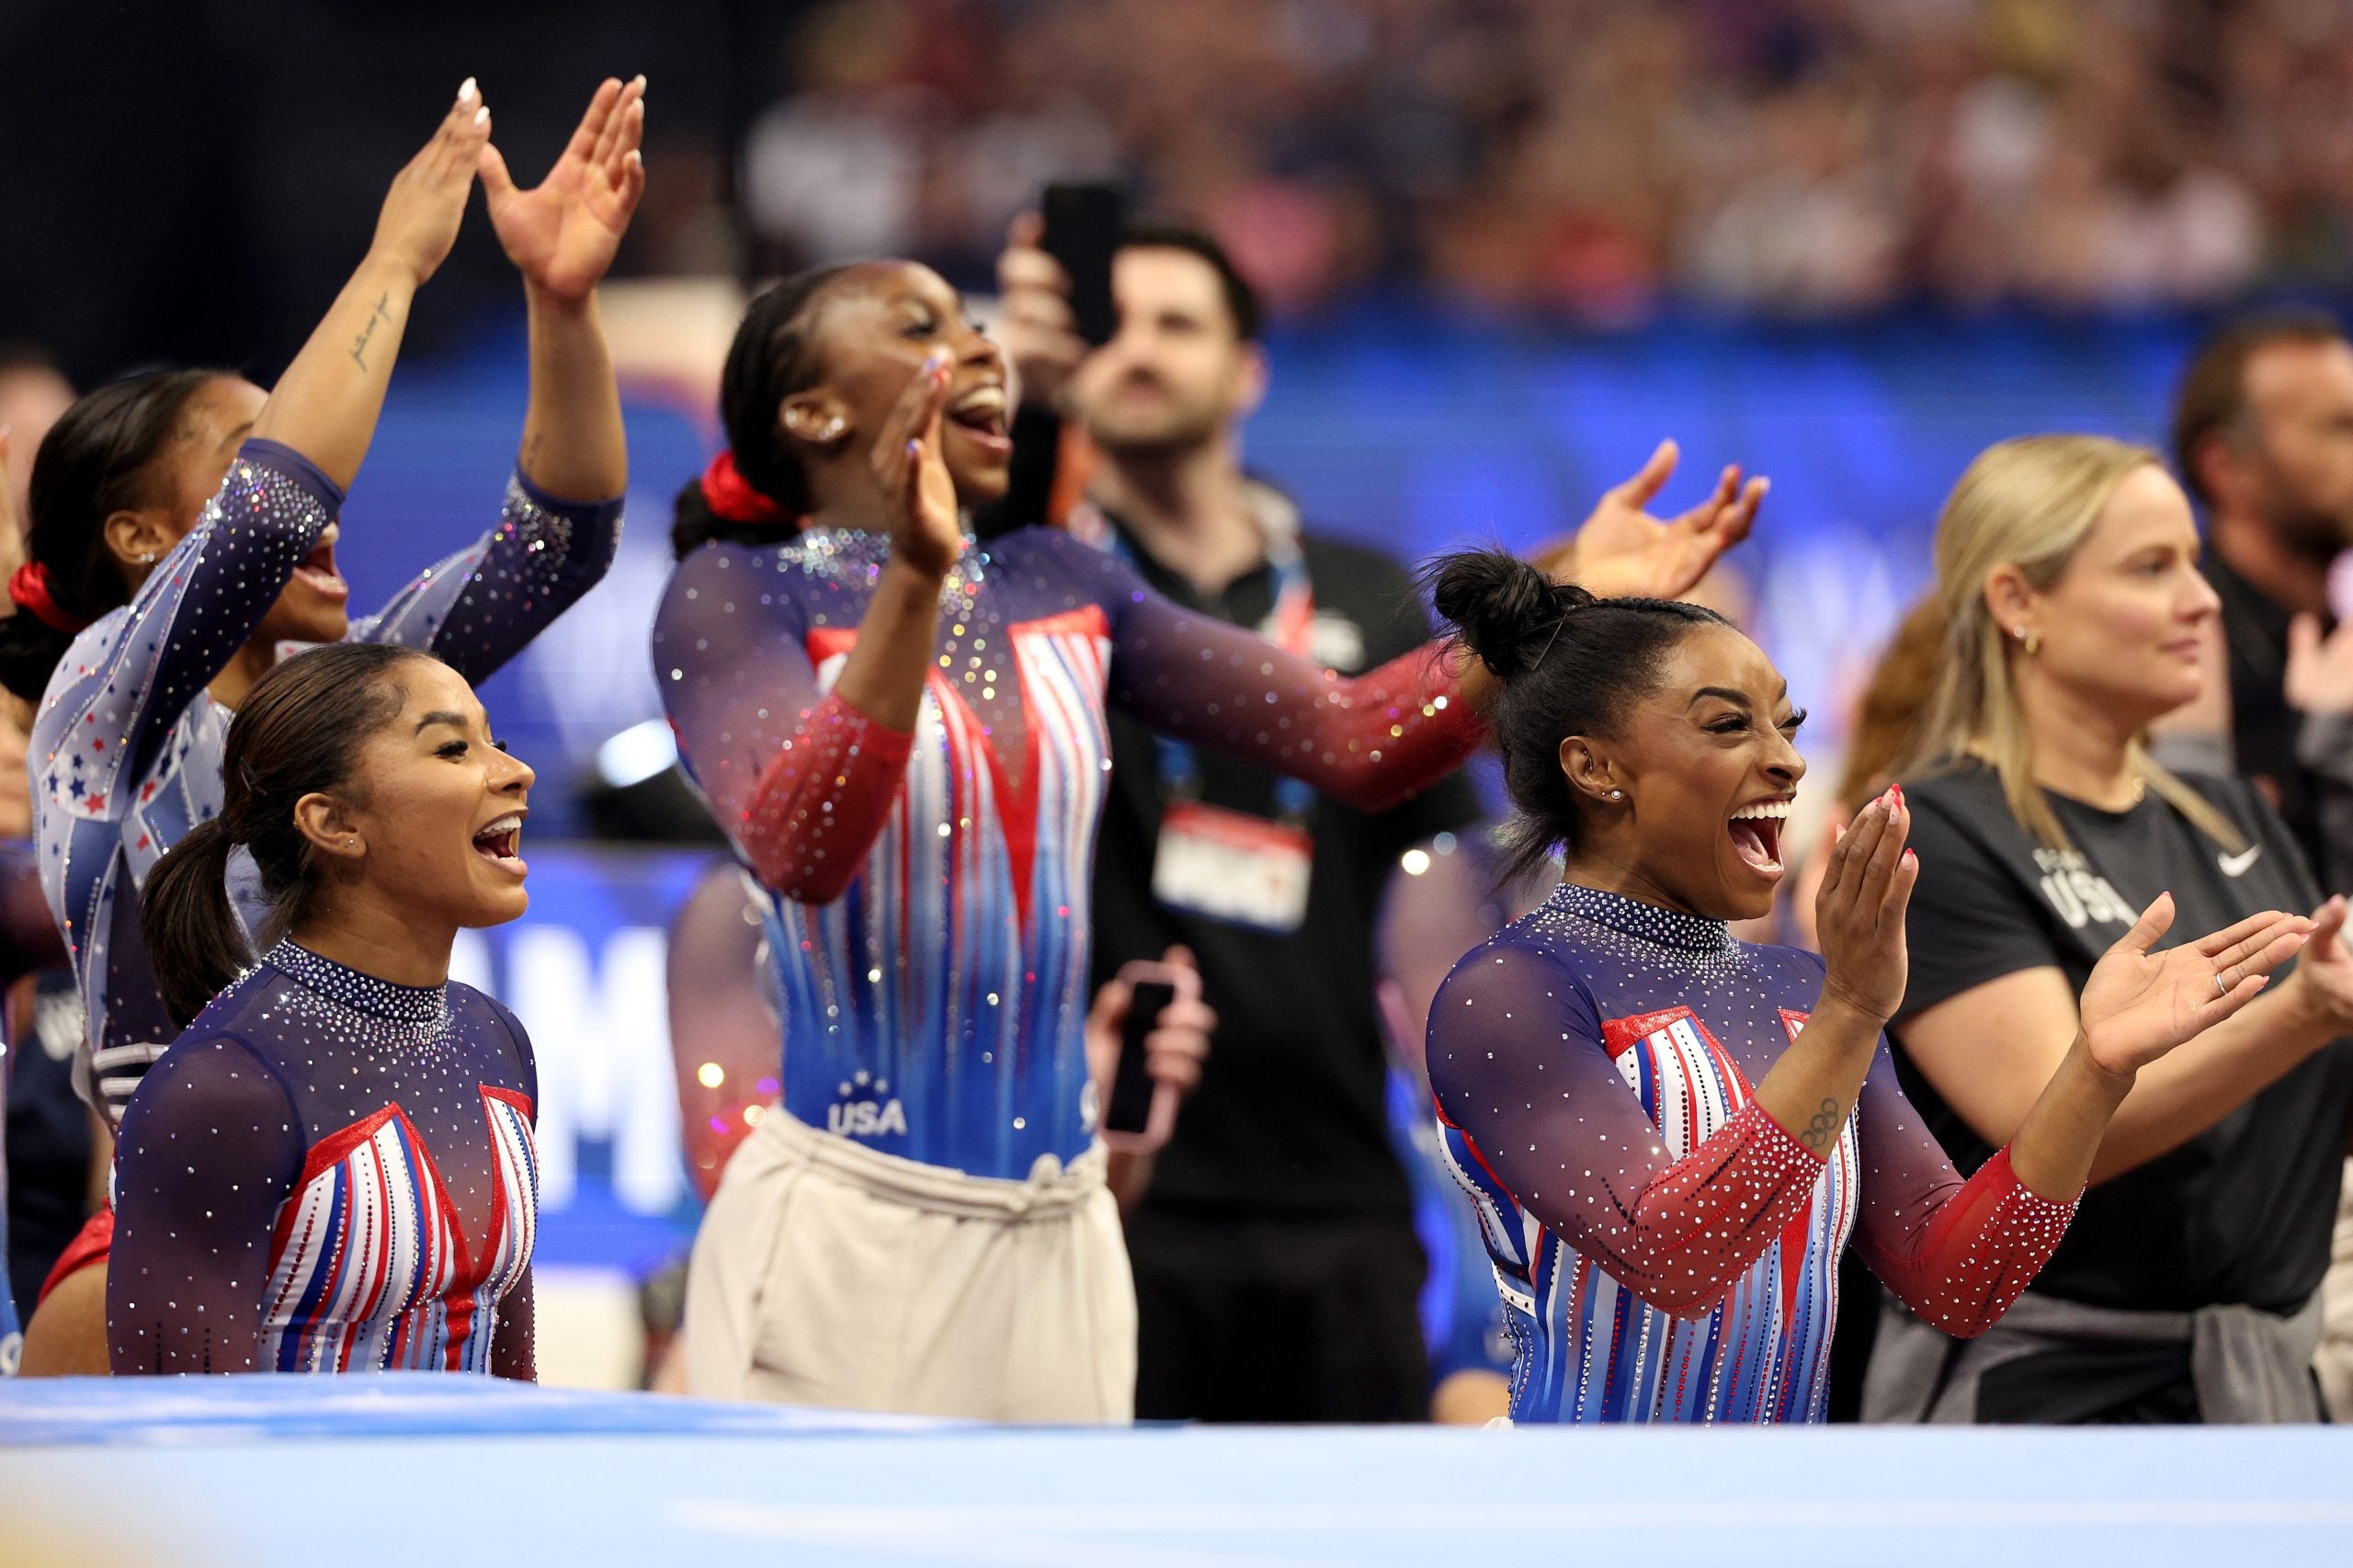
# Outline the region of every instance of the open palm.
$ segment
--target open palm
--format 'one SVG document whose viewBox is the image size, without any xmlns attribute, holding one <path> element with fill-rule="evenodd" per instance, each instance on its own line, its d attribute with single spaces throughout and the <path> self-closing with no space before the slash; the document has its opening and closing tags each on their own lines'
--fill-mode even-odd
<svg viewBox="0 0 2353 1568">
<path fill-rule="evenodd" d="M 642 153 L 644 77 L 625 84 L 610 79 L 602 84 L 559 159 L 540 185 L 528 190 L 517 188 L 495 146 L 484 146 L 479 165 L 491 219 L 506 256 L 529 281 L 558 299 L 585 300 L 608 268 L 642 192 L 644 177 Z"/>
<path fill-rule="evenodd" d="M 2275 911 L 2262 912 L 2204 938 L 2160 952 L 2149 950 L 2172 925 L 2175 905 L 2168 892 L 2152 903 L 2131 930 L 2105 953 L 2084 986 L 2079 1009 L 2086 1042 L 2095 1063 L 2116 1074 L 2134 1072 L 2238 1011 L 2264 987 L 2270 973 L 2302 949 L 2313 925 L 2308 918 Z"/>
<path fill-rule="evenodd" d="M 1698 583 L 1722 553 L 1747 537 L 1768 484 L 1762 477 L 1744 483 L 1738 466 L 1726 467 L 1711 494 L 1699 506 L 1668 520 L 1653 517 L 1644 509 L 1672 476 L 1680 458 L 1677 443 L 1664 440 L 1636 474 L 1606 493 L 1574 537 L 1574 581 L 1598 597 L 1678 597 Z"/>
</svg>

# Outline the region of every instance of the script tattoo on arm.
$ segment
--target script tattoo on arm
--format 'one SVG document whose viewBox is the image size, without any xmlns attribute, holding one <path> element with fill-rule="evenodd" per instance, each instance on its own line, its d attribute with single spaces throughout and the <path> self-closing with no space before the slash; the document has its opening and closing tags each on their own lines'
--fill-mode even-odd
<svg viewBox="0 0 2353 1568">
<path fill-rule="evenodd" d="M 389 309 L 389 293 L 381 296 L 361 333 L 355 339 L 348 353 L 364 373 L 369 368 L 363 356 L 380 322 L 390 322 L 392 318 Z"/>
<path fill-rule="evenodd" d="M 1799 1133 L 1800 1140 L 1810 1151 L 1822 1154 L 1836 1142 L 1843 1119 L 1836 1100 L 1825 1097 L 1803 1131 Z"/>
</svg>

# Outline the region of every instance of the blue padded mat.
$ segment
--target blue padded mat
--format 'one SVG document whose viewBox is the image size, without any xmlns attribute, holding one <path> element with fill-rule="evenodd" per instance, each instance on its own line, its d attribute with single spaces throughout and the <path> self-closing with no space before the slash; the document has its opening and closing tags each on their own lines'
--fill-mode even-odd
<svg viewBox="0 0 2353 1568">
<path fill-rule="evenodd" d="M 1756 1563 L 2165 1568 L 2256 1562 L 2317 1568 L 2353 1561 L 2353 1434 L 2329 1429 L 1151 1429 L 1114 1432 L 901 1425 L 624 1396 L 503 1389 L 443 1398 L 406 1380 L 223 1380 L 170 1387 L 20 1385 L 1 1392 L 0 1559 L 11 1568 L 414 1564 L 423 1559 L 512 1565 L 1044 1564 L 1085 1568 L 1493 1562 L 1648 1568 Z"/>
</svg>

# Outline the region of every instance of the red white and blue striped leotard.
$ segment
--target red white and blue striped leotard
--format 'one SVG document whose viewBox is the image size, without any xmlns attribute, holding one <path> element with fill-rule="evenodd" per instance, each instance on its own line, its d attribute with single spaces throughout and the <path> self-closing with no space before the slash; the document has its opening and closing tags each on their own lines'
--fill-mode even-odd
<svg viewBox="0 0 2353 1568">
<path fill-rule="evenodd" d="M 1817 955 L 1736 942 L 1724 925 L 1565 883 L 1546 903 L 1462 959 L 1432 1006 L 1427 1061 L 1449 1159 L 1475 1202 L 1517 1351 L 1511 1408 L 1516 1421 L 1819 1421 L 1824 1416 L 1828 1349 L 1837 1308 L 1837 1257 L 1851 1237 L 1875 1273 L 1915 1312 L 1951 1335 L 1977 1334 L 2001 1316 L 2051 1255 L 2074 1210 L 2021 1187 L 2002 1153 L 1964 1183 L 1898 1088 L 1884 1042 L 1829 1157 L 1816 1155 L 1756 1106 L 1751 1090 L 1807 1020 L 1824 976 Z"/>
<path fill-rule="evenodd" d="M 1176 737 L 1301 776 L 1325 792 L 1369 810 L 1402 798 L 1456 767 L 1482 733 L 1431 650 L 1347 680 L 1244 631 L 1172 606 L 1120 560 L 1052 529 L 1029 528 L 967 550 L 943 588 L 935 656 L 913 735 L 888 731 L 831 694 L 889 551 L 882 535 L 813 529 L 767 546 L 713 541 L 683 560 L 667 588 L 652 639 L 654 667 L 688 767 L 772 901 L 767 920 L 785 1040 L 782 1107 L 799 1120 L 881 1152 L 984 1176 L 1023 1179 L 1044 1154 L 1067 1162 L 1087 1149 L 1096 1127 L 1086 1050 L 1091 866 L 1108 767 L 1107 703 Z"/>
<path fill-rule="evenodd" d="M 458 983 L 424 989 L 393 984 L 329 961 L 287 941 L 217 997 L 151 1068 L 123 1119 L 115 1165 L 117 1222 L 108 1280 L 110 1357 L 114 1372 L 450 1370 L 531 1378 L 534 1369 L 529 1267 L 536 1231 L 535 1062 L 521 1025 L 496 1002 Z"/>
</svg>

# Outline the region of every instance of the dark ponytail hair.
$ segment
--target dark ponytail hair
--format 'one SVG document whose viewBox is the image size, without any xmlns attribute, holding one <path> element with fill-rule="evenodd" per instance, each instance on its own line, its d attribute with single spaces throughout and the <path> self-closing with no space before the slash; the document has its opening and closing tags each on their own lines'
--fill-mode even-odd
<svg viewBox="0 0 2353 1568">
<path fill-rule="evenodd" d="M 307 651 L 282 661 L 255 684 L 231 722 L 224 749 L 222 810 L 182 837 L 152 870 L 140 892 L 142 933 L 167 1013 L 183 1027 L 254 961 L 225 881 L 231 854 L 238 845 L 250 848 L 272 914 L 264 946 L 295 927 L 313 912 L 321 877 L 309 843 L 295 823 L 294 806 L 306 793 L 337 792 L 353 801 L 352 770 L 360 745 L 400 713 L 404 697 L 396 679 L 398 666 L 433 655 L 392 644 L 340 643 Z"/>
<path fill-rule="evenodd" d="M 64 623 L 85 625 L 129 601 L 124 577 L 106 540 L 105 522 L 115 512 L 150 504 L 153 466 L 180 427 L 187 404 L 201 388 L 232 373 L 209 369 L 143 372 L 111 383 L 78 399 L 47 433 L 34 460 L 29 480 L 28 558 L 45 574 L 49 599 Z M 27 700 L 38 704 L 74 634 L 21 608 L 0 620 L 0 685 Z"/>
<path fill-rule="evenodd" d="M 1557 849 L 1576 850 L 1580 828 L 1578 800 L 1559 764 L 1559 744 L 1571 734 L 1612 733 L 1629 707 L 1654 687 L 1663 656 L 1696 627 L 1731 625 L 1712 610 L 1681 601 L 1638 597 L 1598 599 L 1580 586 L 1555 585 L 1531 565 L 1498 550 L 1442 556 L 1425 572 L 1438 610 L 1456 630 L 1456 642 L 1475 653 L 1503 687 L 1487 715 L 1503 757 L 1506 788 L 1516 816 L 1506 834 L 1506 882 L 1534 870 Z"/>
<path fill-rule="evenodd" d="M 847 268 L 835 266 L 806 270 L 771 287 L 752 301 L 731 345 L 721 386 L 721 413 L 735 471 L 782 521 L 733 517 L 715 509 L 704 479 L 692 480 L 676 497 L 672 532 L 673 555 L 679 560 L 710 539 L 758 544 L 775 540 L 810 509 L 807 481 L 799 458 L 779 430 L 779 410 L 785 398 L 815 385 L 821 373 L 808 339 L 812 308 L 823 290 Z"/>
</svg>

